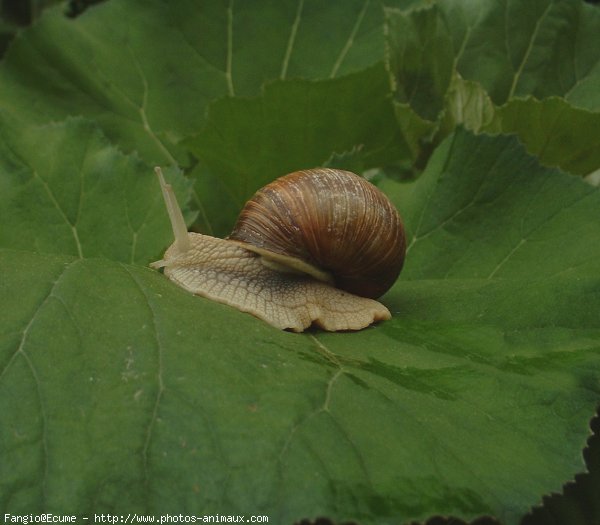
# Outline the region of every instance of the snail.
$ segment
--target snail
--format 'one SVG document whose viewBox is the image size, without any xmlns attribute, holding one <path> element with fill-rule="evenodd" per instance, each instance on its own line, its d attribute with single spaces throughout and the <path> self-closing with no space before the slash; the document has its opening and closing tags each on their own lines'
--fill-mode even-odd
<svg viewBox="0 0 600 525">
<path fill-rule="evenodd" d="M 327 331 L 358 330 L 391 317 L 390 310 L 375 300 L 392 286 L 402 269 L 406 244 L 402 221 L 395 207 L 381 191 L 364 179 L 348 171 L 321 168 L 294 172 L 275 180 L 256 192 L 243 208 L 231 234 L 225 240 L 188 231 L 171 186 L 165 182 L 160 168 L 156 169 L 176 240 L 166 251 L 162 259 L 150 265 L 155 268 L 164 268 L 164 274 L 178 285 L 189 291 L 250 313 L 275 327 L 300 332 L 314 324 Z"/>
</svg>

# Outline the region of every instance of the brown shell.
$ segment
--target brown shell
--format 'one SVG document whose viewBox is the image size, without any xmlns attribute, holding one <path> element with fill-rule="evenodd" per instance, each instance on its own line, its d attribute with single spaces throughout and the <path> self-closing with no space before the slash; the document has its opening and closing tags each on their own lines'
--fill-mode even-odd
<svg viewBox="0 0 600 525">
<path fill-rule="evenodd" d="M 278 179 L 259 190 L 245 205 L 229 238 L 233 240 L 252 245 L 259 249 L 296 258 L 329 272 L 332 276 L 336 287 L 364 297 L 377 298 L 393 285 L 403 266 L 406 244 L 401 218 L 394 206 L 382 192 L 366 180 L 348 171 L 329 169 L 312 169 L 292 173 Z"/>
</svg>

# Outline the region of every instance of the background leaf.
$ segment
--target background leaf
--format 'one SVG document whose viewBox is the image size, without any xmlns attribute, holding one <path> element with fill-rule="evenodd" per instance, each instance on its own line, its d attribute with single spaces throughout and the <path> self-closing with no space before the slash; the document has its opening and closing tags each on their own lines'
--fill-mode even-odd
<svg viewBox="0 0 600 525">
<path fill-rule="evenodd" d="M 600 114 L 578 109 L 571 106 L 561 98 L 549 98 L 542 101 L 529 99 L 511 101 L 500 108 L 495 115 L 499 122 L 489 126 L 499 128 L 504 132 L 516 133 L 527 146 L 529 152 L 535 154 L 546 165 L 560 166 L 572 173 L 585 175 L 600 167 Z"/>
<path fill-rule="evenodd" d="M 485 1 L 475 4 L 453 1 L 436 3 L 426 8 L 409 11 L 392 8 L 386 9 L 388 64 L 392 78 L 398 120 L 416 121 L 408 112 L 412 109 L 423 120 L 417 128 L 412 127 L 412 159 L 421 168 L 436 145 L 461 124 L 474 131 L 516 133 L 532 152 L 540 156 L 542 163 L 585 175 L 599 168 L 596 156 L 582 151 L 595 149 L 595 130 L 600 124 L 599 101 L 595 94 L 600 92 L 599 61 L 595 48 L 596 35 L 600 30 L 600 17 L 597 8 L 573 0 L 544 0 L 533 4 Z M 514 24 L 504 24 L 506 19 L 515 20 Z"/>
<path fill-rule="evenodd" d="M 493 2 L 489 1 L 480 2 L 476 8 L 471 4 L 455 1 L 438 4 L 453 36 L 458 71 L 466 79 L 479 81 L 497 105 L 503 103 L 513 97 L 532 95 L 538 98 L 560 95 L 573 105 L 591 110 L 598 110 L 600 99 L 592 91 L 598 92 L 597 88 L 600 81 L 600 73 L 598 56 L 593 46 L 600 23 L 600 14 L 596 8 L 581 2 L 569 0 L 543 0 L 532 3 Z M 504 24 L 505 19 L 512 20 L 511 24 Z"/>
<path fill-rule="evenodd" d="M 49 10 L 36 26 L 26 31 L 15 40 L 0 69 L 0 108 L 15 113 L 33 122 L 42 123 L 72 115 L 83 115 L 97 120 L 108 137 L 119 142 L 126 151 L 137 150 L 147 162 L 190 164 L 186 154 L 176 146 L 181 139 L 198 131 L 204 122 L 207 104 L 218 97 L 257 95 L 265 81 L 288 78 L 318 79 L 336 77 L 381 62 L 383 55 L 383 13 L 378 2 L 355 0 L 332 3 L 326 8 L 317 0 L 241 2 L 181 2 L 175 8 L 158 0 L 111 0 L 74 19 L 66 18 L 60 9 Z M 417 3 L 413 0 L 403 0 L 391 4 L 409 5 Z"/>
<path fill-rule="evenodd" d="M 410 234 L 432 233 L 413 244 L 405 274 L 384 299 L 394 312 L 394 319 L 376 328 L 353 334 L 290 334 L 273 329 L 247 315 L 183 292 L 153 271 L 106 260 L 2 250 L 2 302 L 26 291 L 2 322 L 1 349 L 1 504 L 6 512 L 38 512 L 68 507 L 83 515 L 95 512 L 255 513 L 280 523 L 321 515 L 364 523 L 398 523 L 443 513 L 470 519 L 482 514 L 494 514 L 507 524 L 516 523 L 543 493 L 560 490 L 562 483 L 584 468 L 581 450 L 589 434 L 589 419 L 600 394 L 598 256 L 599 191 L 573 177 L 536 166 L 513 138 L 477 137 L 462 131 L 444 144 L 421 179 L 410 186 L 388 183 L 405 209 Z M 518 214 L 520 201 L 506 211 L 505 228 L 488 229 L 487 215 L 513 194 L 528 202 L 527 216 Z M 511 255 L 513 232 L 528 232 L 540 249 Z M 443 237 L 446 228 L 466 255 L 456 265 Z M 568 229 L 575 232 L 586 251 L 561 249 Z M 478 243 L 499 246 L 487 259 L 471 257 Z M 573 205 L 561 212 L 548 213 L 547 204 L 568 197 Z M 484 198 L 498 184 L 506 188 L 497 201 Z M 489 272 L 501 260 L 507 260 L 504 271 Z M 438 265 L 422 265 L 426 252 Z M 546 251 L 553 250 L 556 260 L 549 262 Z M 474 217 L 462 221 L 464 208 Z M 540 269 L 534 277 L 524 267 Z M 450 194 L 457 197 L 439 208 Z"/>
<path fill-rule="evenodd" d="M 126 156 L 110 144 L 94 124 L 80 119 L 70 119 L 63 123 L 32 127 L 25 127 L 13 120 L 3 120 L 0 130 L 0 223 L 0 246 L 38 252 L 67 254 L 79 257 L 103 257 L 115 260 L 145 265 L 161 256 L 165 246 L 172 240 L 173 233 L 165 219 L 166 213 L 157 181 L 151 169 L 135 157 Z M 180 202 L 186 203 L 190 195 L 190 184 L 174 170 L 166 173 L 179 193 Z"/>
</svg>

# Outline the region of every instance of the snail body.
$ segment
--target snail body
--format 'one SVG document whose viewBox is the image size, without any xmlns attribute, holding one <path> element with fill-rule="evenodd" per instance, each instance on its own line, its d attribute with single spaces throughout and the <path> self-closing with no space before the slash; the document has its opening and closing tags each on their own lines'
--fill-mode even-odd
<svg viewBox="0 0 600 525">
<path fill-rule="evenodd" d="M 219 239 L 187 231 L 173 193 L 157 167 L 158 174 L 176 239 L 160 261 L 151 265 L 156 268 L 164 267 L 165 275 L 188 291 L 225 303 L 252 314 L 279 328 L 301 331 L 314 323 L 326 330 L 357 330 L 391 317 L 387 308 L 375 300 L 392 286 L 401 270 L 405 252 L 405 237 L 401 220 L 395 208 L 383 193 L 361 177 L 346 171 L 327 169 L 318 169 L 299 171 L 279 178 L 258 191 L 243 208 L 231 234 L 227 239 Z"/>
</svg>

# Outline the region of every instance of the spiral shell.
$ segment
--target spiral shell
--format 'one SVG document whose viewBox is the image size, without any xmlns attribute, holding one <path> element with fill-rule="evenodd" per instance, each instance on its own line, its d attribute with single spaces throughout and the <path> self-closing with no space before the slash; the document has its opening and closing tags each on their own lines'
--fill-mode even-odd
<svg viewBox="0 0 600 525">
<path fill-rule="evenodd" d="M 259 190 L 245 205 L 229 238 L 281 264 L 313 275 L 322 280 L 330 280 L 338 288 L 363 297 L 375 298 L 381 296 L 393 285 L 403 266 L 406 244 L 402 221 L 395 207 L 383 193 L 366 180 L 348 171 L 329 169 L 315 169 L 294 172 L 278 179 Z"/>
</svg>

